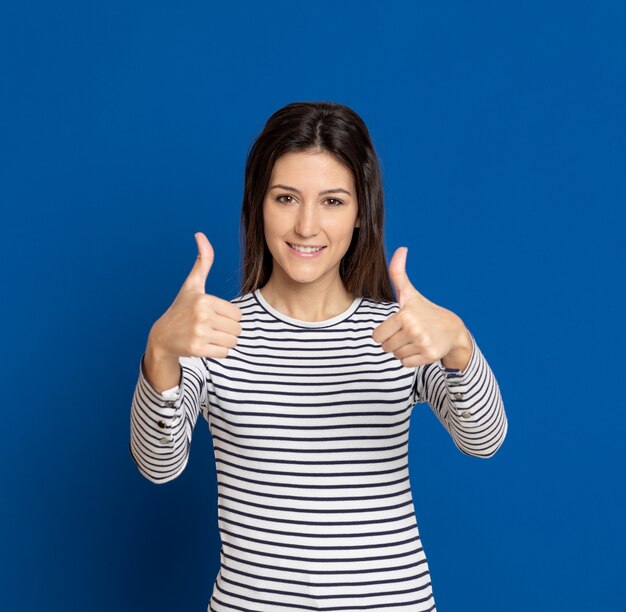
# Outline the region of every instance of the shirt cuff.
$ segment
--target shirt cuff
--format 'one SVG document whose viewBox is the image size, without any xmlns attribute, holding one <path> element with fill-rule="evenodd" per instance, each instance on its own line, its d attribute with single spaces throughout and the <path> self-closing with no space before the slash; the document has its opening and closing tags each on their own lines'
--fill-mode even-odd
<svg viewBox="0 0 626 612">
<path fill-rule="evenodd" d="M 446 381 L 452 414 L 462 423 L 466 426 L 471 427 L 478 424 L 473 420 L 474 414 L 481 408 L 468 395 L 468 391 L 476 384 L 481 375 L 481 365 L 484 358 L 481 353 L 472 334 L 467 330 L 472 344 L 472 352 L 467 366 L 464 371 L 454 368 L 446 368 L 440 360 L 436 362 Z"/>
<path fill-rule="evenodd" d="M 184 417 L 182 384 L 177 385 L 162 392 L 158 392 L 148 380 L 143 370 L 144 353 L 140 361 L 138 385 L 145 402 L 149 409 L 145 412 L 162 434 L 159 438 L 159 443 L 168 445 L 174 442 L 174 431 L 179 428 Z M 181 379 L 182 377 L 182 366 L 181 368 Z"/>
<path fill-rule="evenodd" d="M 447 380 L 465 377 L 475 364 L 476 360 L 476 343 L 474 337 L 468 329 L 467 331 L 471 341 L 471 355 L 468 363 L 464 371 L 456 368 L 448 368 L 444 366 L 441 358 L 435 362 L 443 373 Z"/>
<path fill-rule="evenodd" d="M 169 400 L 176 399 L 179 397 L 180 387 L 181 386 L 177 385 L 169 389 L 163 391 L 161 394 L 163 397 Z"/>
</svg>

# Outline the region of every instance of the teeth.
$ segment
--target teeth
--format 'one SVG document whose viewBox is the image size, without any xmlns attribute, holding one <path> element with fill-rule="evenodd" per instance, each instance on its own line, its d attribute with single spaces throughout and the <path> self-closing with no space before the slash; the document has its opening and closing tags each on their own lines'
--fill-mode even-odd
<svg viewBox="0 0 626 612">
<path fill-rule="evenodd" d="M 322 250 L 323 247 L 316 248 L 312 248 L 308 247 L 306 248 L 291 244 L 289 245 L 295 250 L 306 253 L 318 252 L 318 251 Z"/>
</svg>

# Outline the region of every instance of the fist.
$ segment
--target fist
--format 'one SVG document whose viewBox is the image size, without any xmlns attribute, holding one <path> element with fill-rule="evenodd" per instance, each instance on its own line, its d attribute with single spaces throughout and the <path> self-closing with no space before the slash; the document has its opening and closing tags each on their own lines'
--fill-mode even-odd
<svg viewBox="0 0 626 612">
<path fill-rule="evenodd" d="M 214 250 L 204 233 L 199 232 L 194 235 L 197 243 L 198 253 L 196 260 L 173 302 L 166 311 L 155 323 L 150 331 L 149 340 L 155 352 L 164 356 L 189 356 L 222 358 L 228 356 L 228 348 L 236 346 L 238 338 L 242 332 L 240 307 L 226 300 L 206 293 L 205 289 L 206 281 L 214 260 Z"/>
<path fill-rule="evenodd" d="M 393 353 L 396 358 L 400 360 L 405 367 L 414 367 L 434 362 L 447 355 L 465 342 L 464 332 L 465 326 L 459 317 L 451 311 L 437 305 L 425 298 L 411 283 L 406 272 L 407 247 L 400 247 L 395 251 L 389 266 L 389 273 L 396 292 L 400 309 L 375 328 L 372 334 L 372 339 L 381 344 L 384 351 Z"/>
</svg>

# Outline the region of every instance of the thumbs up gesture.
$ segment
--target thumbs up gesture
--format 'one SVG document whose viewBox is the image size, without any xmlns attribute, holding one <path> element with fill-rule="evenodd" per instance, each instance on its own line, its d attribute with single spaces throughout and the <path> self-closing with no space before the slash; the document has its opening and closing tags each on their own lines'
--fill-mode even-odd
<svg viewBox="0 0 626 612">
<path fill-rule="evenodd" d="M 457 367 L 457 362 L 463 370 L 471 354 L 471 342 L 461 319 L 453 312 L 437 305 L 425 298 L 411 283 L 406 273 L 406 262 L 408 247 L 399 247 L 395 252 L 389 265 L 389 273 L 396 292 L 400 309 L 375 328 L 372 336 L 375 341 L 381 343 L 384 351 L 391 352 L 406 368 L 432 363 L 447 356 L 448 360 L 444 367 Z"/>
<path fill-rule="evenodd" d="M 220 358 L 227 357 L 229 347 L 234 347 L 242 330 L 240 323 L 241 309 L 233 303 L 205 292 L 206 281 L 214 260 L 214 251 L 206 236 L 200 232 L 194 235 L 197 243 L 198 257 L 173 302 L 163 315 L 154 324 L 149 335 L 149 343 L 153 352 L 161 357 L 195 356 Z"/>
</svg>

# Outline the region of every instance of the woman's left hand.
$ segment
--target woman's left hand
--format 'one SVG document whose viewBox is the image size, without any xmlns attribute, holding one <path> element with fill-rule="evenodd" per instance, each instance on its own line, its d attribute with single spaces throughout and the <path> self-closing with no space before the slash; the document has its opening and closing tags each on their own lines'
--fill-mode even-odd
<svg viewBox="0 0 626 612">
<path fill-rule="evenodd" d="M 471 341 L 463 321 L 453 312 L 437 305 L 427 299 L 413 287 L 406 273 L 407 247 L 399 247 L 395 252 L 389 264 L 389 273 L 396 292 L 400 309 L 375 328 L 372 336 L 375 341 L 381 343 L 384 351 L 391 352 L 406 368 L 432 363 L 440 359 L 446 358 L 445 367 L 464 369 L 468 362 L 471 354 Z"/>
</svg>

